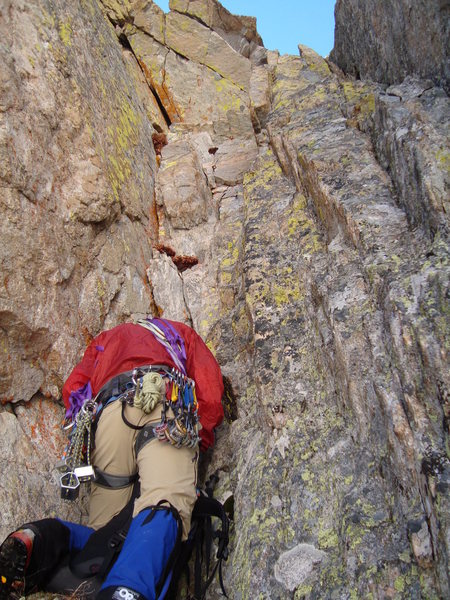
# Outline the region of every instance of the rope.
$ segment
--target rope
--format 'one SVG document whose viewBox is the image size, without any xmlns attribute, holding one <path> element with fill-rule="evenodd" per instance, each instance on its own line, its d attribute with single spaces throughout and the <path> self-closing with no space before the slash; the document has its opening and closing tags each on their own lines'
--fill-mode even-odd
<svg viewBox="0 0 450 600">
<path fill-rule="evenodd" d="M 144 413 L 148 414 L 152 412 L 159 402 L 162 402 L 165 394 L 165 382 L 159 373 L 150 372 L 144 375 L 137 385 L 133 403 L 136 408 L 140 408 Z"/>
<path fill-rule="evenodd" d="M 80 411 L 77 416 L 75 429 L 72 435 L 66 460 L 67 463 L 74 468 L 82 464 L 83 460 L 83 454 L 86 453 L 86 463 L 90 465 L 91 434 L 92 418 L 94 406 L 91 400 Z"/>
</svg>

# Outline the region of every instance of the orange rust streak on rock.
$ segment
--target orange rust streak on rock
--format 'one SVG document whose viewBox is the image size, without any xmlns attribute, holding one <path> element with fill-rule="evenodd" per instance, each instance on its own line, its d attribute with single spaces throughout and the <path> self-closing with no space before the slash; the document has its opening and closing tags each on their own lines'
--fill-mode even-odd
<svg viewBox="0 0 450 600">
<path fill-rule="evenodd" d="M 159 98 L 172 122 L 177 122 L 181 121 L 180 115 L 174 102 L 164 85 L 160 85 L 156 82 L 154 80 L 150 71 L 143 60 L 138 60 L 149 86 Z M 161 75 L 165 76 L 164 69 Z"/>
<path fill-rule="evenodd" d="M 88 331 L 87 327 L 82 327 L 82 333 L 86 346 L 90 346 L 88 345 L 92 342 L 93 338 L 92 334 Z"/>
</svg>

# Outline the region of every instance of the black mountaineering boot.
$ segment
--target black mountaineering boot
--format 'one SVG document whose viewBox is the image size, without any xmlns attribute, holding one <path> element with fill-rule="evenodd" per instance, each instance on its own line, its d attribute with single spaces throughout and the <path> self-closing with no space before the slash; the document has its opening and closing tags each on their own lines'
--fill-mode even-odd
<svg viewBox="0 0 450 600">
<path fill-rule="evenodd" d="M 9 535 L 0 547 L 0 600 L 12 600 L 28 594 L 42 588 L 50 575 L 63 558 L 68 554 L 70 546 L 70 531 L 59 519 L 47 518 L 24 525 Z"/>
<path fill-rule="evenodd" d="M 0 600 L 6 600 L 14 598 L 20 598 L 25 586 L 24 576 L 27 568 L 30 562 L 35 534 L 31 529 L 25 528 L 12 533 L 3 543 L 0 547 Z"/>
</svg>

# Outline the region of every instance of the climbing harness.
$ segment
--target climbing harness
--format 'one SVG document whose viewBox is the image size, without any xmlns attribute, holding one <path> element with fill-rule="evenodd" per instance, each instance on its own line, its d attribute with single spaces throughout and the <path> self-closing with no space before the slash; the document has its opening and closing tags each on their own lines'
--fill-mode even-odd
<svg viewBox="0 0 450 600">
<path fill-rule="evenodd" d="M 172 368 L 168 374 L 171 385 L 169 399 L 164 398 L 160 423 L 153 429 L 155 437 L 161 441 L 167 441 L 176 447 L 186 446 L 193 447 L 199 442 L 198 429 L 198 404 L 195 392 L 195 382 L 187 377 L 186 365 L 187 359 L 185 346 L 183 338 L 167 320 L 154 318 L 150 319 L 139 319 L 137 323 L 151 332 L 158 341 L 165 347 L 178 369 Z M 174 418 L 168 417 L 169 408 L 174 413 Z"/>
<path fill-rule="evenodd" d="M 69 432 L 69 441 L 58 468 L 62 473 L 60 478 L 61 498 L 69 500 L 77 499 L 81 483 L 93 479 L 101 485 L 114 488 L 130 485 L 134 479 L 116 482 L 107 474 L 93 467 L 91 463 L 90 456 L 93 445 L 93 428 L 102 411 L 110 402 L 119 400 L 122 404 L 122 418 L 126 425 L 137 430 L 145 429 L 148 441 L 154 438 L 162 442 L 166 442 L 176 447 L 195 447 L 199 442 L 198 403 L 195 391 L 195 382 L 186 375 L 186 353 L 183 339 L 171 324 L 161 319 L 147 319 L 137 321 L 154 335 L 157 340 L 166 348 L 177 368 L 164 365 L 154 365 L 142 366 L 118 375 L 105 384 L 94 399 L 89 384 L 74 394 L 75 403 L 72 411 L 63 426 Z M 125 404 L 139 408 L 146 414 L 150 414 L 156 407 L 159 402 L 162 406 L 160 421 L 156 424 L 139 426 L 132 424 L 126 417 Z"/>
</svg>

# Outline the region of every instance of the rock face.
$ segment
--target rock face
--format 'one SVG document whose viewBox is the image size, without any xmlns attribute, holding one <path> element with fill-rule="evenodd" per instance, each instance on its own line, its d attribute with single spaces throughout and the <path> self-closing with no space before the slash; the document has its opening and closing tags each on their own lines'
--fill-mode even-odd
<svg viewBox="0 0 450 600">
<path fill-rule="evenodd" d="M 450 8 L 447 0 L 384 0 L 382 4 L 376 0 L 367 0 L 362 3 L 357 0 L 337 0 L 335 10 L 335 46 L 329 57 L 346 72 L 360 78 L 391 84 L 401 82 L 408 75 L 414 74 L 423 78 L 429 78 L 449 90 L 450 82 L 450 65 L 448 53 L 450 32 L 449 27 Z"/>
<path fill-rule="evenodd" d="M 358 72 L 381 83 L 357 82 L 304 46 L 296 58 L 265 50 L 252 18 L 233 16 L 214 0 L 172 0 L 167 16 L 150 0 L 51 0 L 6 0 L 0 9 L 1 57 L 0 129 L 1 243 L 0 334 L 4 359 L 0 366 L 1 539 L 21 521 L 56 515 L 82 522 L 86 515 L 83 501 L 68 505 L 58 499 L 56 464 L 64 444 L 60 395 L 63 382 L 91 338 L 105 328 L 151 312 L 194 325 L 215 354 L 229 383 L 226 404 L 228 419 L 217 433 L 216 450 L 204 457 L 202 473 L 219 472 L 218 497 L 234 499 L 231 552 L 223 574 L 230 598 L 314 599 L 323 598 L 448 598 L 449 508 L 448 407 L 448 213 L 448 98 L 424 54 L 419 69 L 407 61 L 386 87 L 385 76 L 364 71 L 364 59 L 355 59 L 357 40 L 349 35 L 342 56 L 361 65 Z M 404 2 L 377 3 L 379 22 L 386 22 Z M 337 4 L 337 23 L 351 24 L 346 1 Z M 395 42 L 398 54 L 411 44 L 405 35 Z M 430 9 L 424 31 L 439 26 Z M 358 12 L 353 13 L 354 32 L 363 25 Z M 388 56 L 390 39 L 379 47 Z M 207 597 L 220 596 L 213 584 Z"/>
</svg>

